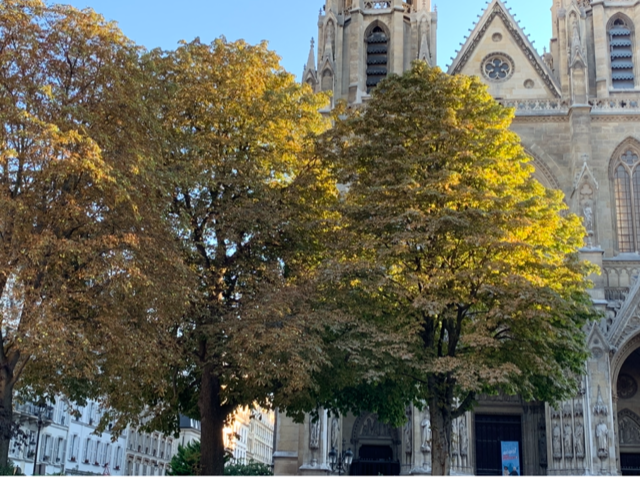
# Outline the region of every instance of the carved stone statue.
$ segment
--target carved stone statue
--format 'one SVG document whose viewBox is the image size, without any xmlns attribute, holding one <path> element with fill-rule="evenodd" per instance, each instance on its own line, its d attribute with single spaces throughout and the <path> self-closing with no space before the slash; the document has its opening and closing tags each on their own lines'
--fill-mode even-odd
<svg viewBox="0 0 640 477">
<path fill-rule="evenodd" d="M 608 457 L 608 428 L 604 421 L 600 419 L 600 421 L 596 428 L 596 434 L 598 453 L 598 457 L 604 459 Z"/>
<path fill-rule="evenodd" d="M 596 416 L 598 415 L 607 416 L 608 414 L 608 407 L 604 402 L 603 398 L 602 397 L 601 388 L 602 387 L 598 386 L 598 392 L 596 404 L 594 407 L 593 411 Z"/>
<path fill-rule="evenodd" d="M 411 453 L 412 445 L 412 430 L 411 421 L 409 421 L 406 425 L 404 430 L 406 447 L 406 453 Z"/>
<path fill-rule="evenodd" d="M 429 23 L 427 18 L 423 18 L 420 23 L 420 46 L 418 55 L 418 59 L 426 61 L 430 63 L 430 32 Z"/>
<path fill-rule="evenodd" d="M 548 464 L 547 453 L 547 444 L 546 433 L 543 427 L 539 436 L 538 441 L 539 455 L 540 465 L 545 468 Z"/>
<path fill-rule="evenodd" d="M 575 430 L 575 444 L 576 458 L 581 458 L 581 459 L 585 457 L 584 436 L 584 428 L 581 422 L 577 422 Z"/>
<path fill-rule="evenodd" d="M 546 48 L 545 46 L 544 51 L 542 58 L 552 72 L 554 68 L 553 57 L 552 53 L 547 52 Z"/>
<path fill-rule="evenodd" d="M 553 457 L 558 460 L 562 458 L 562 452 L 561 431 L 560 426 L 556 423 L 552 431 L 552 443 Z"/>
<path fill-rule="evenodd" d="M 460 438 L 460 456 L 464 457 L 468 456 L 468 447 L 469 442 L 466 421 L 466 415 L 462 415 L 460 422 L 459 430 Z"/>
<path fill-rule="evenodd" d="M 569 459 L 573 458 L 573 430 L 569 422 L 564 427 L 564 441 L 563 439 L 565 458 Z"/>
<path fill-rule="evenodd" d="M 331 447 L 337 450 L 339 449 L 340 429 L 340 425 L 339 421 L 337 417 L 332 418 L 331 429 Z"/>
<path fill-rule="evenodd" d="M 578 19 L 575 13 L 572 13 L 570 21 L 571 21 L 571 44 L 569 49 L 570 55 L 570 60 L 573 64 L 579 57 L 583 55 L 583 48 L 580 30 L 580 27 Z"/>
<path fill-rule="evenodd" d="M 309 448 L 313 450 L 315 449 L 319 449 L 320 435 L 320 418 L 316 422 L 311 422 L 310 431 L 310 435 Z"/>
<path fill-rule="evenodd" d="M 576 51 L 580 51 L 582 47 L 581 37 L 580 33 L 580 29 L 577 17 L 576 18 L 575 13 L 572 18 L 572 48 Z"/>
<path fill-rule="evenodd" d="M 454 420 L 452 423 L 451 446 L 451 452 L 452 456 L 456 456 L 459 455 L 459 438 L 458 421 Z"/>
<path fill-rule="evenodd" d="M 427 413 L 421 423 L 421 451 L 425 453 L 431 453 L 431 428 L 430 419 L 427 410 Z"/>
<path fill-rule="evenodd" d="M 590 206 L 591 205 L 586 205 L 583 210 L 585 222 L 585 227 L 588 232 L 593 232 L 593 212 Z"/>
<path fill-rule="evenodd" d="M 333 21 L 329 20 L 326 26 L 324 57 L 329 59 L 333 61 L 334 60 L 335 28 Z"/>
</svg>

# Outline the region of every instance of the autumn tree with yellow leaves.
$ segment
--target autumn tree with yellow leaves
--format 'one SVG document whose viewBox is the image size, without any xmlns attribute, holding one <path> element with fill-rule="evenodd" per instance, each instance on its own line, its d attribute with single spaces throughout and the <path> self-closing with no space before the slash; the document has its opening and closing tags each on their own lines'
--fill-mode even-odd
<svg viewBox="0 0 640 477">
<path fill-rule="evenodd" d="M 161 114 L 164 133 L 163 169 L 167 189 L 167 216 L 194 284 L 187 296 L 189 306 L 176 335 L 183 359 L 171 378 L 178 390 L 180 411 L 201 420 L 201 468 L 204 475 L 223 475 L 224 462 L 223 427 L 237 407 L 258 404 L 269 407 L 283 403 L 310 384 L 311 375 L 323 362 L 321 331 L 327 322 L 311 318 L 313 311 L 307 298 L 313 289 L 313 277 L 325 252 L 327 235 L 332 229 L 337 190 L 334 180 L 314 153 L 313 139 L 330 125 L 318 111 L 328 103 L 326 95 L 314 95 L 308 86 L 300 84 L 280 67 L 278 57 L 263 44 L 255 46 L 219 39 L 208 45 L 195 40 L 170 53 L 155 52 L 155 72 L 162 101 Z"/>
<path fill-rule="evenodd" d="M 154 112 L 147 107 L 145 93 L 148 89 L 140 62 L 140 52 L 115 26 L 93 12 L 57 5 L 49 6 L 38 0 L 7 0 L 0 3 L 0 223 L 0 465 L 6 465 L 11 434 L 14 390 L 19 389 L 22 397 L 43 396 L 53 400 L 59 393 L 80 401 L 91 396 L 105 399 L 110 389 L 129 396 L 130 407 L 142 408 L 146 397 L 139 392 L 141 377 L 162 374 L 163 354 L 171 351 L 171 341 L 162 342 L 165 319 L 174 316 L 184 293 L 176 288 L 183 271 L 166 238 L 161 212 L 148 198 L 157 195 L 153 158 L 158 157 L 154 133 Z M 162 383 L 153 392 L 162 396 Z"/>
<path fill-rule="evenodd" d="M 337 110 L 335 127 L 319 141 L 319 153 L 334 166 L 345 188 L 339 207 L 343 221 L 333 261 L 326 268 L 324 308 L 352 317 L 350 322 L 333 335 L 332 365 L 317 376 L 320 386 L 305 397 L 308 409 L 314 403 L 344 412 L 374 411 L 399 425 L 409 402 L 429 405 L 432 434 L 432 474 L 447 475 L 450 470 L 452 420 L 473 408 L 477 394 L 502 392 L 550 402 L 574 394 L 586 355 L 583 327 L 594 316 L 587 290 L 590 267 L 577 258 L 585 233 L 579 218 L 567 213 L 561 192 L 546 189 L 532 177 L 531 166 L 516 134 L 508 130 L 514 113 L 494 101 L 478 78 L 450 76 L 419 61 L 402 76 L 393 75 L 381 82 L 363 108 Z"/>
</svg>

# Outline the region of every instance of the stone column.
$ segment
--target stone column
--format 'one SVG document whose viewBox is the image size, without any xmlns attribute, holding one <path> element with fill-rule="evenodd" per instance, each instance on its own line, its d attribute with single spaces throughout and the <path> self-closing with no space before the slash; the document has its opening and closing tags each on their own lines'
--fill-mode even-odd
<svg viewBox="0 0 640 477">
<path fill-rule="evenodd" d="M 568 44 L 569 46 L 566 24 L 566 11 L 564 7 L 561 7 L 558 11 L 559 30 L 558 34 L 559 50 L 558 66 L 556 68 L 558 73 L 558 77 L 561 83 L 562 97 L 567 98 L 570 96 L 569 71 Z"/>
<path fill-rule="evenodd" d="M 585 436 L 587 451 L 585 462 L 588 472 L 592 474 L 609 475 L 618 475 L 616 445 L 616 438 L 614 423 L 614 409 L 612 397 L 610 361 L 608 350 L 597 347 L 592 347 L 592 356 L 587 362 L 587 375 L 586 380 L 587 386 L 586 401 L 589 406 L 585 411 Z"/>
<path fill-rule="evenodd" d="M 345 92 L 343 87 L 344 81 L 344 75 L 349 73 L 344 71 L 344 55 L 349 53 L 344 51 L 344 17 L 338 17 L 338 24 L 336 28 L 336 41 L 335 39 L 336 46 L 335 59 L 335 88 L 333 100 L 333 105 L 338 100 L 345 98 Z"/>
<path fill-rule="evenodd" d="M 326 475 L 330 468 L 327 461 L 328 453 L 328 428 L 327 411 L 320 409 L 317 421 L 315 423 L 310 415 L 306 416 L 304 426 L 304 438 L 301 443 L 303 451 L 303 463 L 299 470 L 299 475 Z"/>
<path fill-rule="evenodd" d="M 299 458 L 299 441 L 300 434 L 304 434 L 304 425 L 296 423 L 284 414 L 278 411 L 276 417 L 273 459 L 275 475 L 293 475 L 297 474 L 302 462 Z"/>
<path fill-rule="evenodd" d="M 572 101 L 575 104 L 586 105 L 588 102 L 588 82 L 586 66 L 580 64 L 571 68 L 571 79 Z"/>
<path fill-rule="evenodd" d="M 577 173 L 581 170 L 585 162 L 592 168 L 592 153 L 591 138 L 592 134 L 591 123 L 591 107 L 583 103 L 576 103 L 571 106 L 569 113 L 571 140 L 572 164 L 572 176 L 575 177 Z"/>
<path fill-rule="evenodd" d="M 437 11 L 431 13 L 431 50 L 432 66 L 437 65 L 437 18 L 438 16 Z"/>
<path fill-rule="evenodd" d="M 365 49 L 363 20 L 362 11 L 362 0 L 354 0 L 354 5 L 358 5 L 352 10 L 351 17 L 351 22 L 349 26 L 349 43 L 348 47 L 349 63 L 349 80 L 348 103 L 357 103 L 361 102 L 361 96 L 366 90 L 366 74 L 364 74 Z"/>
<path fill-rule="evenodd" d="M 544 408 L 542 404 L 528 403 L 523 406 L 524 410 L 523 421 L 523 435 L 522 448 L 523 458 L 522 467 L 523 475 L 542 475 L 540 463 L 539 440 L 541 435 L 540 428 L 541 421 L 543 422 L 544 416 L 543 412 Z"/>
<path fill-rule="evenodd" d="M 426 475 L 430 473 L 431 465 L 431 456 L 430 452 L 424 452 L 423 443 L 423 430 L 426 425 L 430 430 L 429 413 L 427 406 L 425 404 L 424 408 L 412 406 L 412 421 L 414 425 L 414 437 L 413 448 L 412 465 L 410 473 L 414 475 Z"/>
<path fill-rule="evenodd" d="M 635 35 L 636 43 L 635 41 L 636 47 L 634 51 L 634 63 L 635 65 L 640 65 L 640 46 L 638 43 L 638 25 L 640 25 L 640 9 L 636 7 L 635 12 L 635 18 L 632 17 L 633 21 L 636 31 Z M 636 88 L 640 87 L 640 74 L 638 74 L 638 70 L 636 66 L 635 71 L 635 86 Z"/>
<path fill-rule="evenodd" d="M 404 70 L 404 15 L 403 0 L 392 0 L 393 11 L 390 28 L 391 32 L 390 46 L 392 51 L 390 57 L 392 64 L 389 65 L 389 73 L 402 74 Z"/>
<path fill-rule="evenodd" d="M 592 3 L 592 13 L 594 34 L 596 72 L 596 90 L 598 98 L 609 98 L 610 70 L 609 66 L 610 60 L 609 56 L 608 39 L 606 29 L 606 19 L 604 9 L 604 0 L 594 0 Z"/>
</svg>

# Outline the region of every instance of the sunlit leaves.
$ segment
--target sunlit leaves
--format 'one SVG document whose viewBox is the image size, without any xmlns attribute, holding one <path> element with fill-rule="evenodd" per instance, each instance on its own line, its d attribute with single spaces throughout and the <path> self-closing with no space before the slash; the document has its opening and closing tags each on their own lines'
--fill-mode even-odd
<svg viewBox="0 0 640 477">
<path fill-rule="evenodd" d="M 594 316 L 586 289 L 591 268 L 578 260 L 577 252 L 585 234 L 578 218 L 568 213 L 560 192 L 547 190 L 531 176 L 532 168 L 517 136 L 508 130 L 513 113 L 493 100 L 478 78 L 449 76 L 418 61 L 404 76 L 392 76 L 380 84 L 365 107 L 349 110 L 338 108 L 335 127 L 319 140 L 319 148 L 346 185 L 340 208 L 344 222 L 326 290 L 333 293 L 334 307 L 353 319 L 352 329 L 370 329 L 369 333 L 344 332 L 348 340 L 366 340 L 341 355 L 357 369 L 378 369 L 377 386 L 392 379 L 405 394 L 398 402 L 426 400 L 447 420 L 463 411 L 476 393 L 520 393 L 524 399 L 554 400 L 573 394 L 585 357 L 583 325 Z M 401 416 L 401 410 L 392 411 L 382 396 L 369 402 L 387 416 Z M 358 373 L 345 371 L 355 382 L 343 384 L 347 394 L 358 390 Z M 349 407 L 341 397 L 329 403 Z M 456 410 L 454 398 L 462 399 L 463 409 Z"/>
<path fill-rule="evenodd" d="M 183 44 L 174 52 L 154 52 L 152 59 L 155 64 L 164 132 L 163 170 L 165 175 L 168 217 L 195 285 L 189 294 L 190 307 L 180 328 L 183 365 L 179 384 L 184 387 L 181 411 L 203 419 L 203 471 L 210 473 L 222 473 L 223 443 L 212 435 L 221 436 L 223 423 L 237 405 L 273 405 L 309 385 L 311 374 L 323 361 L 317 332 L 324 324 L 308 319 L 307 295 L 311 289 L 310 280 L 325 248 L 323 236 L 331 229 L 331 205 L 336 198 L 335 182 L 313 154 L 313 137 L 330 126 L 318 112 L 327 102 L 325 95 L 315 95 L 278 66 L 278 57 L 263 44 L 254 47 L 241 41 L 230 43 L 221 38 L 208 45 L 197 41 Z"/>
</svg>

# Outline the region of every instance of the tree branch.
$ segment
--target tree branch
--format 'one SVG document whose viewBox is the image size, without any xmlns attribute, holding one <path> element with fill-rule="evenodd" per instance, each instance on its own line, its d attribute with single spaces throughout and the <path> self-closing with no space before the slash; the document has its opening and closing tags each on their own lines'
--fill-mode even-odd
<svg viewBox="0 0 640 477">
<path fill-rule="evenodd" d="M 451 414 L 453 420 L 461 416 L 466 412 L 471 409 L 474 403 L 476 397 L 476 393 L 472 391 L 473 392 L 469 392 L 457 409 L 453 410 Z"/>
</svg>

